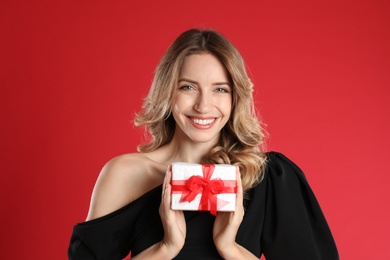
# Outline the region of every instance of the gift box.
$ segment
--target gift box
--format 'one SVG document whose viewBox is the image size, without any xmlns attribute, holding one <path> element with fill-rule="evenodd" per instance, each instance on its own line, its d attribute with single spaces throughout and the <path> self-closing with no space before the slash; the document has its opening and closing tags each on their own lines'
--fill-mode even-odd
<svg viewBox="0 0 390 260">
<path fill-rule="evenodd" d="M 236 175 L 236 167 L 231 165 L 223 164 L 196 164 L 180 162 L 172 163 L 172 177 L 171 181 L 172 191 L 171 208 L 174 210 L 183 210 L 210 211 L 212 215 L 216 215 L 217 211 L 234 211 L 235 209 L 237 188 Z"/>
</svg>

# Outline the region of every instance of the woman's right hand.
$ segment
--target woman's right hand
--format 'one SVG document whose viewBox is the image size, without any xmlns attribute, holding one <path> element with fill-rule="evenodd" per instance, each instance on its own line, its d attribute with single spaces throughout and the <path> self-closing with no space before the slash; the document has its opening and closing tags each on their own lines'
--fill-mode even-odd
<svg viewBox="0 0 390 260">
<path fill-rule="evenodd" d="M 184 245 L 185 240 L 186 236 L 186 224 L 184 216 L 183 211 L 173 210 L 171 208 L 171 187 L 170 183 L 171 177 L 171 168 L 169 167 L 166 173 L 163 184 L 162 189 L 162 195 L 160 207 L 159 212 L 161 218 L 164 231 L 164 237 L 160 245 L 166 247 L 170 253 L 177 255 L 180 251 Z"/>
</svg>

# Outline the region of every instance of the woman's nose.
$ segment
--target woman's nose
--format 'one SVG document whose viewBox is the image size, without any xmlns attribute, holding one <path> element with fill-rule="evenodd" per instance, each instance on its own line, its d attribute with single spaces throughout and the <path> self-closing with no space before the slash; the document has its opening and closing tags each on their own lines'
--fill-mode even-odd
<svg viewBox="0 0 390 260">
<path fill-rule="evenodd" d="M 194 108 L 197 112 L 202 113 L 206 113 L 210 111 L 211 109 L 212 103 L 212 99 L 209 94 L 200 93 L 196 100 L 195 105 L 194 103 Z"/>
</svg>

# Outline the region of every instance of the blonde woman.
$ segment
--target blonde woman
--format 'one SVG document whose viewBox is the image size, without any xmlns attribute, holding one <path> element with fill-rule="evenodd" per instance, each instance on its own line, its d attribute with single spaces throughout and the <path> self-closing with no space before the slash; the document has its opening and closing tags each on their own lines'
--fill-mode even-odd
<svg viewBox="0 0 390 260">
<path fill-rule="evenodd" d="M 263 254 L 269 259 L 338 259 L 338 253 L 330 231 L 320 208 L 301 170 L 283 155 L 275 152 L 264 152 L 260 150 L 264 137 L 254 109 L 252 94 L 253 86 L 247 75 L 242 57 L 234 46 L 217 31 L 192 29 L 180 35 L 167 50 L 156 70 L 154 79 L 141 111 L 135 118 L 135 125 L 147 127 L 152 139 L 148 143 L 140 145 L 138 153 L 121 155 L 109 161 L 102 170 L 94 189 L 86 222 L 77 224 L 74 228 L 68 252 L 69 259 L 123 259 L 130 251 L 132 259 L 257 259 Z M 237 191 L 236 210 L 232 212 L 218 212 L 215 217 L 206 211 L 175 211 L 171 209 L 171 171 L 169 167 L 172 162 L 231 164 L 237 166 Z"/>
</svg>

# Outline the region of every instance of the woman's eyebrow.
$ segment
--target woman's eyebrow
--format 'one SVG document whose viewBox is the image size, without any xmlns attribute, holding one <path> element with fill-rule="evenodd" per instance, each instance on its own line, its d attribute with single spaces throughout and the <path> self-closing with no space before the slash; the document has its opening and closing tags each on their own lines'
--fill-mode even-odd
<svg viewBox="0 0 390 260">
<path fill-rule="evenodd" d="M 193 80 L 192 80 L 185 78 L 180 78 L 179 81 L 180 82 L 184 81 L 187 82 L 194 84 L 199 84 L 199 83 Z"/>
<path fill-rule="evenodd" d="M 226 85 L 230 86 L 232 85 L 228 82 L 217 82 L 212 85 Z"/>
<path fill-rule="evenodd" d="M 185 78 L 180 78 L 179 81 L 180 82 L 184 81 L 187 82 L 197 85 L 198 85 L 200 84 L 196 81 Z M 232 85 L 228 82 L 216 82 L 212 84 L 215 85 L 226 85 L 230 86 Z"/>
</svg>

